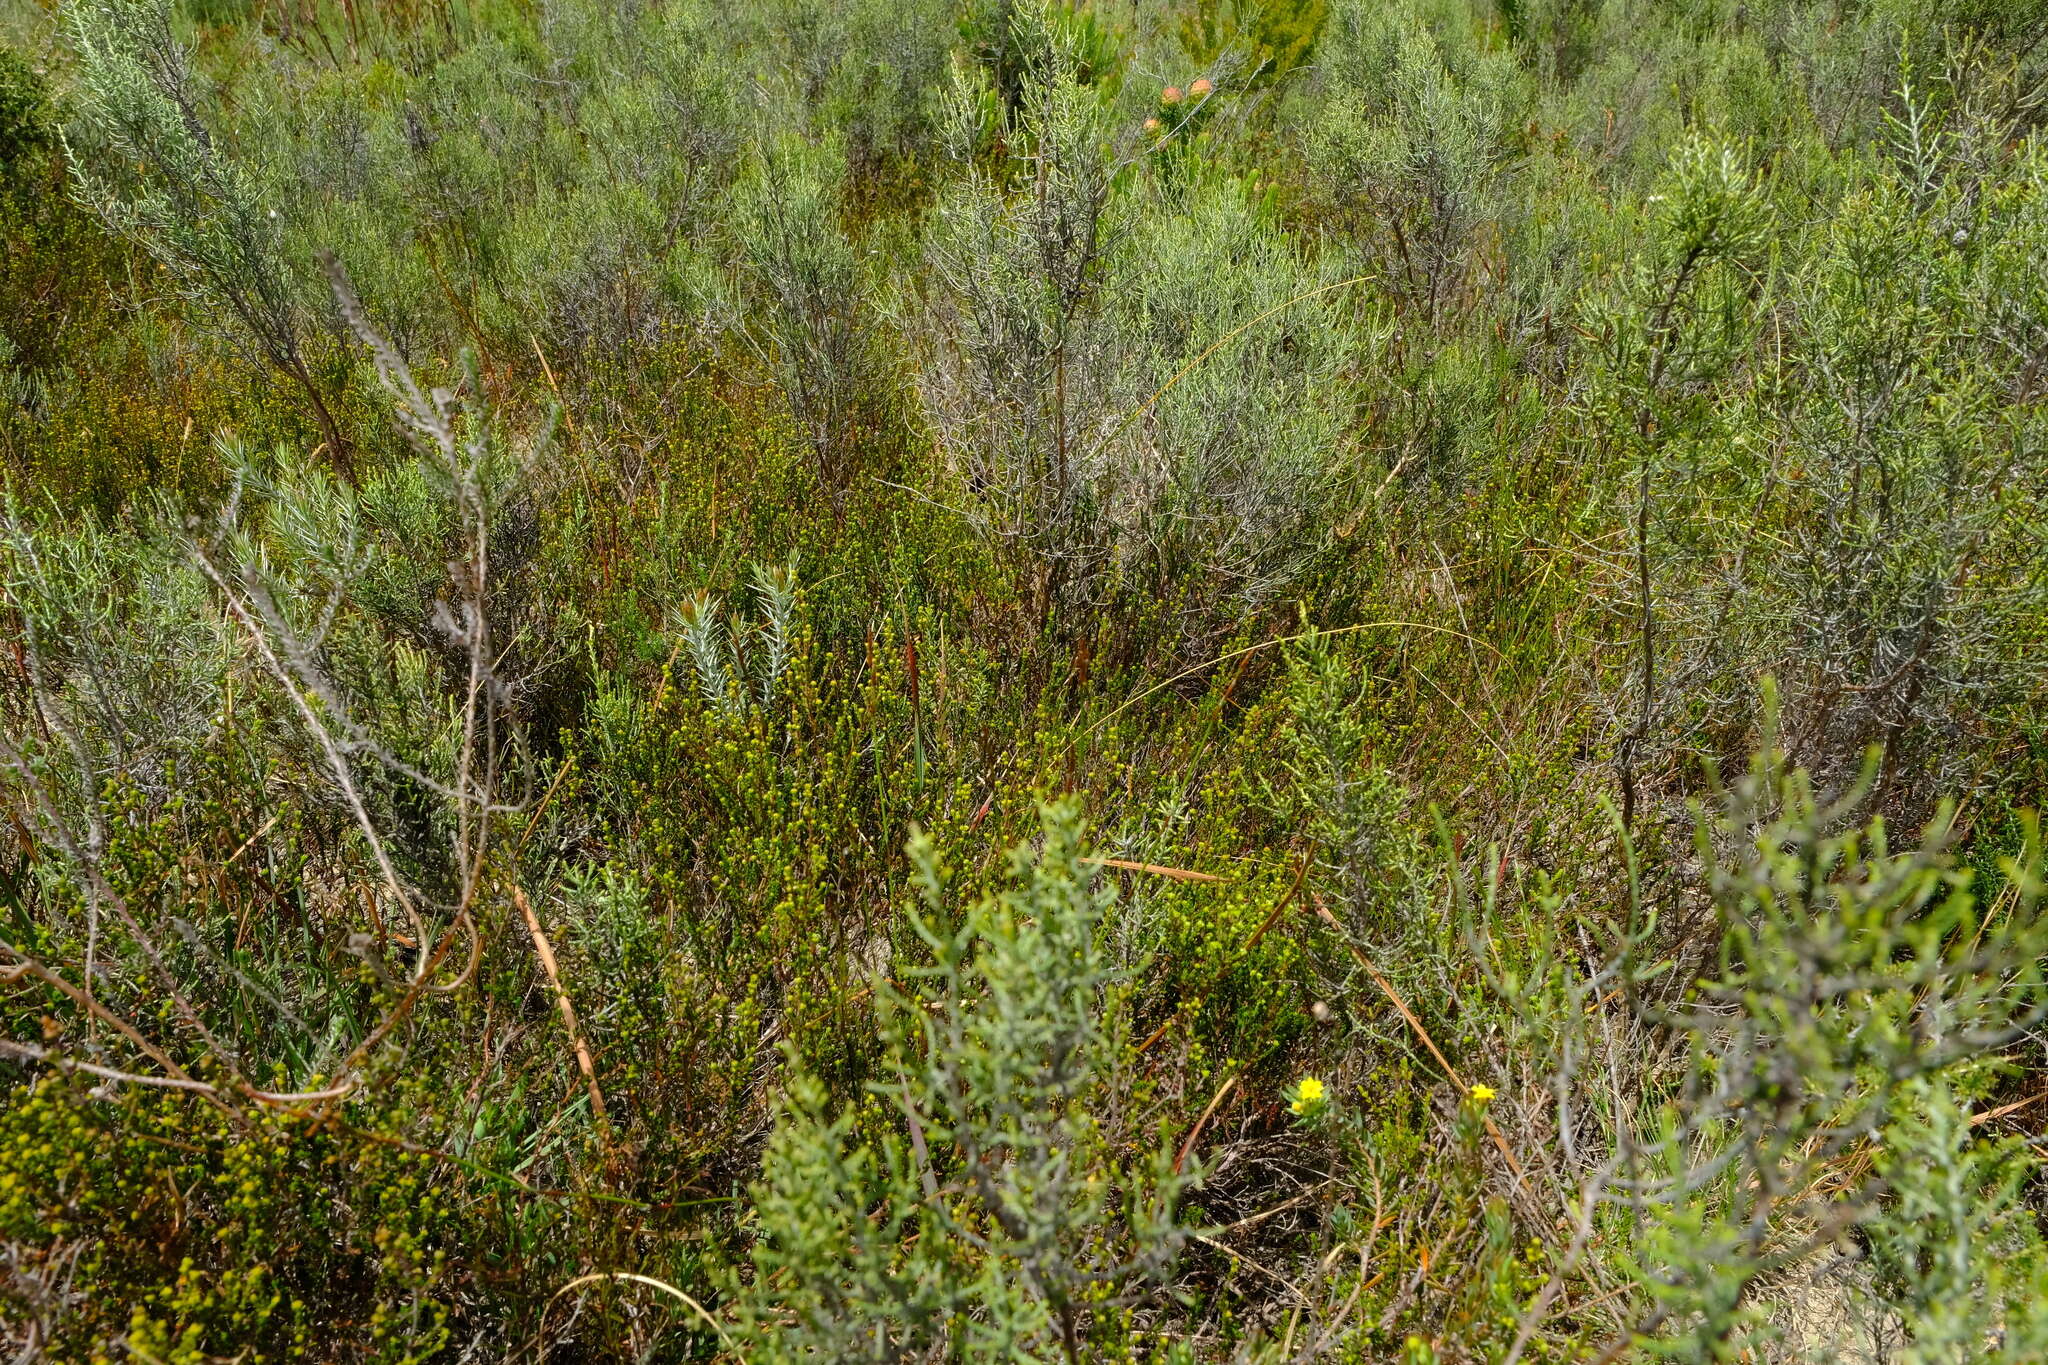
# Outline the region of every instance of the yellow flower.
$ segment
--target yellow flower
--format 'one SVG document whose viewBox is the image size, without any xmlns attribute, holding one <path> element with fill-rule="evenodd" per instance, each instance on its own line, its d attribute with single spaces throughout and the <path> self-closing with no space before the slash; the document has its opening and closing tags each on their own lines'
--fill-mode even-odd
<svg viewBox="0 0 2048 1365">
<path fill-rule="evenodd" d="M 1483 1084 L 1474 1084 L 1469 1091 L 1470 1097 L 1475 1101 L 1483 1103 L 1491 1100 L 1496 1097 L 1496 1092 L 1490 1087 Z"/>
<path fill-rule="evenodd" d="M 1297 1085 L 1295 1096 L 1289 1107 L 1290 1111 L 1298 1116 L 1318 1104 L 1325 1098 L 1325 1086 L 1319 1079 L 1312 1077 L 1304 1077 Z"/>
</svg>

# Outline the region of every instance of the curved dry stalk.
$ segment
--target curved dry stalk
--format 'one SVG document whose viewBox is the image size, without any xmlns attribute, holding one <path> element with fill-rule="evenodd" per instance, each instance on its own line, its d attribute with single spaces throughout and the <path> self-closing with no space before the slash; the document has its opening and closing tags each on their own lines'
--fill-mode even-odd
<svg viewBox="0 0 2048 1365">
<path fill-rule="evenodd" d="M 1094 453 L 1098 454 L 1126 430 L 1189 374 L 1218 351 L 1256 325 L 1298 304 L 1333 291 L 1373 280 L 1378 275 L 1369 273 L 1326 285 L 1298 294 L 1256 315 L 1228 332 L 1189 360 L 1164 383 L 1140 403 L 1098 443 Z"/>
<path fill-rule="evenodd" d="M 562 1295 L 585 1285 L 607 1280 L 625 1281 L 645 1285 L 670 1295 L 690 1308 L 712 1328 L 726 1348 L 744 1365 L 745 1358 L 716 1318 L 695 1299 L 673 1286 L 656 1278 L 631 1272 L 595 1272 L 578 1277 L 566 1283 L 551 1296 L 543 1312 L 541 1321 L 544 1328 L 547 1312 Z"/>
<path fill-rule="evenodd" d="M 1328 629 L 1315 629 L 1262 641 L 1230 651 L 1183 670 L 1128 699 L 1082 733 L 1081 739 L 1094 734 L 1126 710 L 1176 683 L 1217 665 L 1275 646 L 1312 638 L 1330 637 L 1377 629 L 1398 627 L 1443 633 L 1483 646 L 1504 660 L 1508 657 L 1494 645 L 1464 632 L 1433 624 L 1408 621 L 1376 621 Z M 1079 743 L 1079 737 L 1069 747 Z"/>
<path fill-rule="evenodd" d="M 220 1100 L 221 1094 L 219 1087 L 184 1076 L 159 1077 L 136 1074 L 68 1057 L 51 1049 L 12 1040 L 0 1039 L 0 1053 L 21 1060 L 42 1062 L 61 1071 L 84 1073 L 119 1083 L 189 1092 Z M 315 1091 L 295 1092 L 270 1092 L 251 1089 L 243 1092 L 246 1097 L 267 1105 L 281 1106 L 340 1097 L 353 1090 L 352 1084 Z"/>
</svg>

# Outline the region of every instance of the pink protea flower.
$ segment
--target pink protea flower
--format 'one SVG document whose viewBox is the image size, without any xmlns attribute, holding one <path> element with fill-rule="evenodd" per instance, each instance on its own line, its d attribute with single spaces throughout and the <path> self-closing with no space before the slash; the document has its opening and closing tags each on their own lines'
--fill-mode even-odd
<svg viewBox="0 0 2048 1365">
<path fill-rule="evenodd" d="M 1207 96 L 1213 92 L 1214 88 L 1213 82 L 1206 78 L 1200 78 L 1193 82 L 1189 89 L 1189 95 L 1199 99 Z"/>
<path fill-rule="evenodd" d="M 1161 102 L 1169 106 L 1179 104 L 1184 98 L 1184 92 L 1177 86 L 1166 86 L 1161 95 Z"/>
</svg>

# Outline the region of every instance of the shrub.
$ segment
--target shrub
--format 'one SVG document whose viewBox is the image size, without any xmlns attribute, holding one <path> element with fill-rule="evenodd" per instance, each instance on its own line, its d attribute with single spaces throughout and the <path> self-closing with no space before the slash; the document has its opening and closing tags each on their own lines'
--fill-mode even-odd
<svg viewBox="0 0 2048 1365">
<path fill-rule="evenodd" d="M 1036 0 L 242 5 L 89 0 L 10 15 L 0 74 L 0 438 L 0 1354 L 30 1360 L 1143 1360 L 1181 1364 L 2039 1358 L 2043 965 L 2041 400 L 2048 371 L 2038 0 L 1663 5 L 1601 0 L 1050 4 Z M 333 475 L 291 345 L 360 463 Z"/>
<path fill-rule="evenodd" d="M 1153 149 L 1107 75 L 1085 81 L 1074 37 L 1060 23 L 1019 18 L 1018 42 L 1031 52 L 1020 108 L 1003 116 L 1001 139 L 1019 150 L 1015 161 L 976 166 L 939 207 L 926 246 L 933 279 L 923 392 L 941 441 L 974 498 L 969 515 L 1017 568 L 1026 598 L 1042 619 L 1106 599 L 1120 585 L 1153 592 L 1166 580 L 1207 582 L 1214 598 L 1238 608 L 1266 603 L 1288 584 L 1316 543 L 1312 513 L 1327 486 L 1349 393 L 1344 366 L 1353 341 L 1337 286 L 1261 213 L 1240 182 L 1196 170 L 1180 189 L 1153 182 L 1144 164 Z M 956 96 L 955 131 L 962 149 L 973 145 L 979 99 L 970 80 Z"/>
<path fill-rule="evenodd" d="M 856 461 L 885 414 L 890 381 L 860 259 L 841 229 L 840 182 L 845 172 L 837 150 L 787 138 L 761 150 L 733 217 L 747 265 L 767 296 L 764 347 L 813 451 L 822 484 L 836 497 L 842 496 L 857 468 Z"/>
<path fill-rule="evenodd" d="M 953 921 L 933 846 L 915 842 L 910 853 L 926 907 L 912 922 L 932 957 L 921 988 L 906 994 L 889 987 L 890 1069 L 859 1110 L 834 1116 L 819 1085 L 799 1075 L 769 1150 L 756 1200 L 763 1240 L 756 1261 L 765 1282 L 785 1285 L 762 1299 L 762 1353 L 768 1358 L 896 1359 L 929 1352 L 1005 1360 L 1082 1359 L 1121 1341 L 1130 1295 L 1168 1270 L 1180 1238 L 1171 1210 L 1184 1181 L 1163 1149 L 1148 1162 L 1130 1158 L 1117 1040 L 1102 1020 L 1112 980 L 1100 953 L 1101 917 L 1109 902 L 1079 860 L 1081 830 L 1072 807 L 1046 809 L 1041 851 L 1018 848 L 1009 859 L 1015 889 L 982 899 Z"/>
<path fill-rule="evenodd" d="M 275 209 L 262 204 L 251 176 L 220 148 L 200 118 L 200 89 L 186 54 L 171 31 L 170 11 L 158 0 L 88 0 L 69 8 L 70 36 L 80 56 L 79 109 L 112 158 L 86 154 L 73 146 L 71 158 L 80 196 L 116 232 L 135 240 L 175 276 L 195 306 L 233 320 L 237 338 L 252 346 L 256 355 L 299 387 L 319 423 L 330 457 L 345 474 L 353 475 L 352 446 L 341 430 L 306 358 L 301 316 L 279 248 Z"/>
<path fill-rule="evenodd" d="M 1414 12 L 1340 3 L 1332 13 L 1322 45 L 1319 78 L 1327 95 L 1306 138 L 1309 169 L 1320 196 L 1356 237 L 1375 243 L 1370 260 L 1402 299 L 1431 319 L 1472 306 L 1471 279 L 1481 228 L 1502 213 L 1497 184 L 1523 93 L 1513 64 L 1502 54 L 1467 45 L 1455 31 L 1439 35 Z"/>
</svg>

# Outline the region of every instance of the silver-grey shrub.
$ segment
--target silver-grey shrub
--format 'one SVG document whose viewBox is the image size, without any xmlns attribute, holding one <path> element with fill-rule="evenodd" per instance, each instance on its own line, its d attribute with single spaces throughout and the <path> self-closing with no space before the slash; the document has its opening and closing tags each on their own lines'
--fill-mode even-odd
<svg viewBox="0 0 2048 1365">
<path fill-rule="evenodd" d="M 1461 25 L 1447 19 L 1438 33 L 1428 3 L 1384 5 L 1341 1 L 1334 7 L 1320 43 L 1317 79 L 1324 98 L 1315 105 L 1304 139 L 1311 182 L 1330 212 L 1363 243 L 1389 290 L 1432 320 L 1475 302 L 1471 282 L 1484 228 L 1503 211 L 1502 179 L 1516 112 L 1525 97 L 1519 71 L 1509 55 L 1462 39 Z"/>
<path fill-rule="evenodd" d="M 1095 78 L 1080 61 L 1079 39 L 1052 16 L 1026 9 L 1013 16 L 1026 77 L 1018 104 L 1008 107 L 978 67 L 963 74 L 954 95 L 953 134 L 966 171 L 938 206 L 927 233 L 922 394 L 942 447 L 968 492 L 967 516 L 1010 561 L 1028 600 L 1041 617 L 1099 601 L 1119 587 L 1154 587 L 1183 570 L 1240 605 L 1269 600 L 1315 543 L 1314 509 L 1338 458 L 1351 392 L 1344 367 L 1356 337 L 1345 319 L 1343 291 L 1273 222 L 1245 184 L 1202 162 L 1200 149 L 1180 141 L 1198 110 L 1148 128 L 1143 98 Z"/>
<path fill-rule="evenodd" d="M 765 140 L 737 196 L 732 221 L 746 268 L 763 296 L 759 343 L 780 381 L 796 422 L 811 448 L 822 483 L 836 496 L 850 483 L 860 447 L 879 419 L 890 376 L 869 295 L 870 276 L 840 223 L 845 161 L 839 147 L 786 135 Z"/>
<path fill-rule="evenodd" d="M 261 196 L 258 178 L 221 147 L 202 117 L 203 85 L 171 27 L 170 8 L 161 0 L 79 0 L 66 11 L 70 36 L 78 57 L 77 105 L 98 146 L 67 142 L 79 197 L 116 233 L 137 242 L 169 272 L 201 320 L 220 319 L 229 338 L 298 385 L 318 423 L 332 460 L 352 474 L 350 448 L 308 363 L 303 338 L 306 322 L 281 251 L 279 212 Z"/>
</svg>

